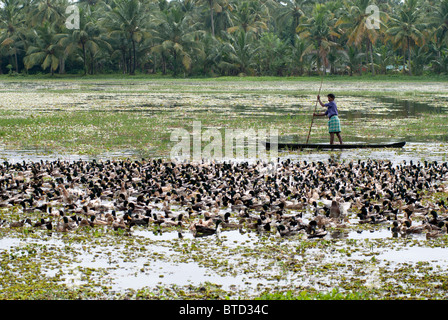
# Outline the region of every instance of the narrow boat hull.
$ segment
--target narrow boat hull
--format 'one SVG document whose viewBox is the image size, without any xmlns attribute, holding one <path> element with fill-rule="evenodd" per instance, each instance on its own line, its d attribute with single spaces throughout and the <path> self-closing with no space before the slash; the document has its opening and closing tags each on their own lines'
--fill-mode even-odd
<svg viewBox="0 0 448 320">
<path fill-rule="evenodd" d="M 272 144 L 268 142 L 263 142 L 267 150 L 271 149 L 276 144 L 278 149 L 318 149 L 322 150 L 327 149 L 354 149 L 377 148 L 401 148 L 405 146 L 406 142 L 404 141 L 402 142 L 370 144 L 362 143 L 332 144 L 334 145 L 326 144 L 311 144 L 289 143 L 280 143 L 282 142 Z"/>
</svg>

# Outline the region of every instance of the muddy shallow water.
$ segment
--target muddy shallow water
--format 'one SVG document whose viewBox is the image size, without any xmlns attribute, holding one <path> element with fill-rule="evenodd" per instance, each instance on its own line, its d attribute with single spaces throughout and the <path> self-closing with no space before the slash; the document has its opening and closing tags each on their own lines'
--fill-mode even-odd
<svg viewBox="0 0 448 320">
<path fill-rule="evenodd" d="M 422 290 L 427 284 L 413 284 L 399 275 L 412 276 L 407 273 L 413 271 L 412 277 L 421 277 L 429 272 L 435 272 L 443 279 L 433 281 L 439 283 L 445 281 L 448 251 L 443 239 L 427 240 L 424 235 L 415 234 L 403 238 L 393 236 L 389 224 L 357 229 L 357 219 L 354 215 L 349 223 L 355 228 L 331 232 L 323 239 L 304 239 L 300 237 L 280 238 L 274 234 L 263 235 L 256 232 L 224 231 L 217 235 L 195 239 L 190 232 L 184 231 L 181 239 L 176 231 L 162 232 L 153 228 L 137 228 L 128 236 L 118 236 L 105 230 L 89 235 L 81 234 L 35 233 L 9 232 L 0 237 L 0 251 L 3 256 L 13 256 L 30 255 L 30 261 L 42 261 L 41 272 L 48 277 L 55 277 L 70 288 L 88 286 L 106 291 L 109 296 L 141 290 L 155 290 L 154 288 L 201 286 L 212 284 L 227 292 L 231 297 L 252 296 L 267 290 L 308 290 L 325 291 L 334 288 L 350 290 L 380 290 L 385 287 L 409 287 L 414 285 Z M 446 145 L 441 143 L 430 144 L 410 143 L 401 150 L 351 150 L 331 152 L 302 151 L 294 153 L 279 152 L 279 160 L 326 162 L 330 159 L 343 162 L 355 159 L 389 159 L 395 164 L 412 161 L 417 162 L 426 160 L 442 162 L 446 160 Z M 128 152 L 89 156 L 51 154 L 34 150 L 10 150 L 2 149 L 0 153 L 1 160 L 10 162 L 63 160 L 68 161 L 119 158 L 139 158 L 139 155 Z M 394 293 L 390 296 L 397 298 L 406 298 L 408 294 Z M 361 284 L 350 288 L 355 279 Z M 242 159 L 251 163 L 256 159 Z M 399 277 L 394 279 L 390 274 Z"/>
<path fill-rule="evenodd" d="M 9 271 L 19 278 L 24 266 L 39 264 L 41 274 L 73 288 L 88 286 L 104 293 L 106 297 L 138 290 L 156 290 L 160 286 L 167 288 L 196 286 L 206 287 L 208 282 L 226 290 L 229 297 L 252 297 L 264 292 L 287 290 L 306 290 L 329 291 L 333 288 L 349 291 L 372 290 L 374 298 L 448 298 L 444 284 L 448 281 L 447 265 L 448 249 L 446 237 L 427 240 L 424 235 L 394 237 L 388 224 L 380 226 L 358 227 L 356 216 L 350 221 L 353 227 L 341 232 L 331 231 L 324 239 L 283 238 L 251 232 L 227 231 L 209 237 L 195 238 L 187 231 L 181 239 L 176 231 L 161 232 L 153 228 L 135 228 L 130 236 L 99 229 L 91 233 L 49 234 L 43 231 L 28 233 L 28 229 L 2 233 L 0 239 L 0 255 L 5 260 L 10 259 L 11 266 L 22 257 L 28 258 Z M 3 110 L 23 111 L 25 117 L 38 111 L 42 114 L 67 110 L 76 111 L 129 112 L 149 117 L 161 111 L 182 119 L 210 112 L 238 119 L 274 118 L 280 115 L 307 114 L 314 106 L 314 92 L 319 83 L 257 83 L 231 82 L 219 84 L 215 82 L 169 81 L 109 83 L 105 81 L 81 83 L 73 82 L 18 82 L 0 83 Z M 409 83 L 397 85 L 374 83 L 367 89 L 365 83 L 336 83 L 326 83 L 326 89 L 339 93 L 370 90 L 383 92 L 380 97 L 340 96 L 341 119 L 352 122 L 376 119 L 412 119 L 422 114 L 446 114 L 448 106 L 448 87 L 439 83 L 436 88 L 430 83 Z M 374 159 L 389 160 L 395 165 L 405 162 L 433 161 L 447 162 L 448 135 L 439 137 L 441 142 L 426 142 L 424 134 L 418 135 L 402 149 L 322 151 L 308 150 L 291 152 L 279 151 L 279 161 L 287 160 L 312 162 L 334 160 L 339 162 Z M 104 153 L 95 156 L 53 152 L 45 149 L 13 150 L 0 146 L 0 160 L 13 163 L 62 160 L 67 161 L 122 158 L 138 159 L 157 156 L 128 150 Z M 438 91 L 437 95 L 422 95 L 414 100 L 412 96 L 397 98 L 397 93 L 404 90 L 408 92 L 429 92 Z M 381 137 L 362 137 L 354 137 L 357 142 L 393 139 Z M 290 135 L 281 138 L 304 143 L 305 136 Z M 327 142 L 327 135 L 320 137 L 312 134 L 312 142 Z M 238 162 L 254 162 L 258 159 L 223 159 Z"/>
<path fill-rule="evenodd" d="M 200 286 L 205 283 L 211 283 L 237 296 L 243 292 L 249 296 L 267 288 L 328 290 L 328 288 L 347 286 L 337 278 L 347 279 L 355 278 L 365 285 L 380 288 L 385 283 L 383 277 L 391 278 L 395 271 L 404 266 L 414 268 L 414 272 L 419 272 L 419 266 L 423 265 L 437 271 L 439 275 L 444 274 L 447 266 L 448 249 L 444 247 L 431 247 L 426 245 L 424 239 L 416 237 L 407 245 L 399 242 L 394 248 L 397 239 L 392 239 L 390 230 L 383 229 L 376 231 L 350 232 L 345 236 L 353 241 L 348 246 L 344 240 L 334 240 L 328 243 L 326 247 L 308 248 L 298 252 L 297 246 L 311 240 L 267 238 L 261 237 L 253 233 L 241 234 L 236 231 L 224 232 L 206 239 L 195 239 L 187 234 L 184 239 L 177 239 L 177 234 L 171 232 L 160 236 L 153 235 L 151 231 L 139 230 L 134 233 L 133 238 L 152 239 L 142 254 L 128 254 L 125 249 L 109 240 L 101 244 L 90 245 L 91 249 L 86 249 L 87 244 L 77 244 L 54 235 L 46 240 L 4 238 L 0 240 L 0 250 L 12 255 L 32 248 L 45 246 L 47 250 L 60 252 L 58 259 L 49 264 L 49 257 L 43 258 L 42 272 L 49 277 L 59 276 L 68 287 L 73 287 L 85 285 L 106 286 L 110 294 L 163 286 Z M 186 256 L 181 247 L 197 246 L 196 252 Z M 351 254 L 346 255 L 345 250 L 352 250 Z M 321 239 L 313 241 L 316 243 L 325 241 Z M 68 256 L 61 260 L 60 255 Z M 84 275 L 89 269 L 89 276 Z M 287 249 L 291 252 L 285 256 Z"/>
<path fill-rule="evenodd" d="M 288 151 L 278 150 L 279 160 L 282 161 L 289 159 L 293 161 L 327 161 L 330 159 L 341 161 L 376 159 L 380 160 L 385 159 L 389 160 L 394 164 L 398 164 L 404 161 L 448 161 L 448 144 L 442 143 L 407 142 L 404 148 L 398 149 L 354 149 L 330 151 L 303 150 L 299 151 Z M 128 158 L 132 159 L 147 158 L 158 158 L 150 154 L 142 154 L 131 150 L 119 152 L 110 152 L 97 155 L 81 155 L 62 153 L 54 153 L 48 150 L 31 149 L 25 150 L 11 150 L 4 147 L 0 147 L 0 160 L 13 163 L 26 161 L 31 162 L 64 160 L 62 161 L 91 160 L 95 159 L 100 160 L 115 159 L 124 159 Z M 230 159 L 222 158 L 221 161 L 242 162 L 253 162 L 259 160 L 255 158 L 240 158 Z M 299 137 L 293 136 L 282 137 L 282 141 L 297 141 Z"/>
</svg>

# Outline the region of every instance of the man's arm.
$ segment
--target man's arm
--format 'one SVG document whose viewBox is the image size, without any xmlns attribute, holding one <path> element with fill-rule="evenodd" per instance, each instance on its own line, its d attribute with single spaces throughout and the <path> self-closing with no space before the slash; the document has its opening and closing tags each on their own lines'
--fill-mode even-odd
<svg viewBox="0 0 448 320">
<path fill-rule="evenodd" d="M 320 94 L 319 96 L 318 94 L 317 99 L 319 103 L 322 107 L 325 107 L 325 104 L 323 104 L 320 98 Z"/>
</svg>

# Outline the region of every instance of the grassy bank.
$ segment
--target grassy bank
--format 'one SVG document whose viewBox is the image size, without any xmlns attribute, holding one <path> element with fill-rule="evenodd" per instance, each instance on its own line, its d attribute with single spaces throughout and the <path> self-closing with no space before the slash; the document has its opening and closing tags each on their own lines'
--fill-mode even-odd
<svg viewBox="0 0 448 320">
<path fill-rule="evenodd" d="M 10 80 L 13 81 L 22 80 L 26 81 L 33 80 L 83 80 L 87 81 L 106 80 L 141 80 L 145 81 L 152 80 L 206 81 L 295 81 L 310 81 L 321 80 L 322 75 L 288 76 L 231 76 L 209 77 L 205 76 L 185 77 L 180 76 L 176 77 L 158 74 L 145 74 L 137 73 L 132 76 L 127 74 L 117 73 L 115 74 L 99 74 L 93 75 L 71 74 L 40 74 L 28 74 L 30 75 L 21 74 L 12 76 L 7 74 L 0 75 L 0 81 L 6 81 Z M 323 80 L 348 81 L 402 81 L 407 82 L 420 81 L 424 82 L 429 81 L 448 81 L 448 75 L 418 75 L 410 76 L 407 74 L 390 74 L 386 75 L 380 74 L 373 76 L 370 74 L 347 76 L 349 75 L 337 75 L 325 74 Z"/>
</svg>

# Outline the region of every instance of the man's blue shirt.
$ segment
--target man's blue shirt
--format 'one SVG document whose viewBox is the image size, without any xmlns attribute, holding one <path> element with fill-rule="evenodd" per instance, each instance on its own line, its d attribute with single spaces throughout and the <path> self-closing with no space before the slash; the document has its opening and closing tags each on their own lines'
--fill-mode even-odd
<svg viewBox="0 0 448 320">
<path fill-rule="evenodd" d="M 331 118 L 334 115 L 338 115 L 338 112 L 336 103 L 334 101 L 330 101 L 330 102 L 325 104 L 326 107 L 327 105 L 327 111 L 324 113 L 329 117 L 327 118 Z"/>
</svg>

